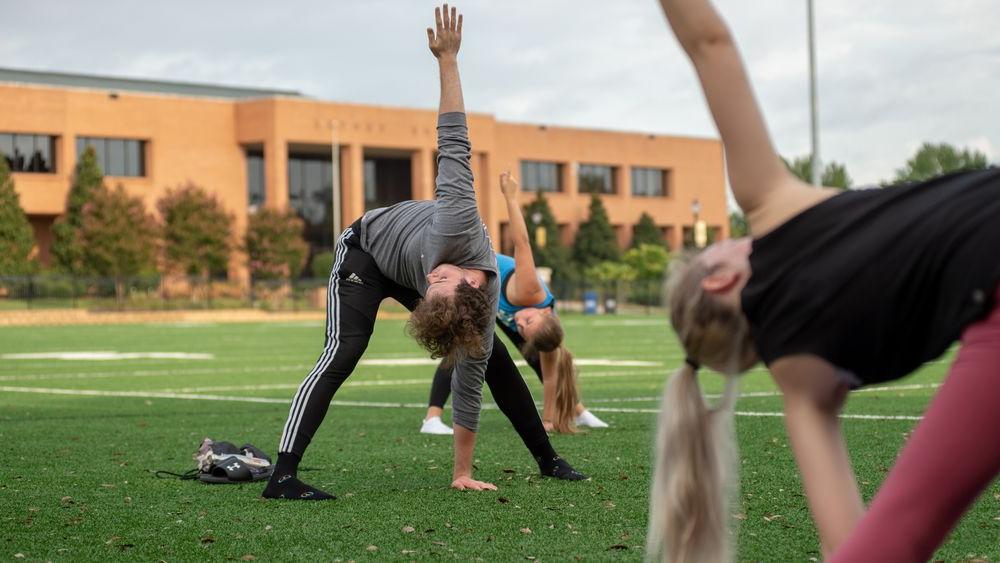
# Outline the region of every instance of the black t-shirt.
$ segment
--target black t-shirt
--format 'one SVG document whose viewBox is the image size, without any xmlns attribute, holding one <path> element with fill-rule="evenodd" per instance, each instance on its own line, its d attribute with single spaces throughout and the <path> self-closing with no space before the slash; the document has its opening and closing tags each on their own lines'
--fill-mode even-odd
<svg viewBox="0 0 1000 563">
<path fill-rule="evenodd" d="M 742 293 L 742 302 L 760 358 L 768 364 L 782 357 L 802 353 L 816 355 L 854 375 L 853 384 L 861 385 L 901 378 L 948 349 L 965 327 L 988 314 L 1000 276 L 1000 168 L 952 175 L 909 186 L 849 191 L 836 195 L 800 213 L 754 243 L 750 259 L 752 275 Z"/>
</svg>

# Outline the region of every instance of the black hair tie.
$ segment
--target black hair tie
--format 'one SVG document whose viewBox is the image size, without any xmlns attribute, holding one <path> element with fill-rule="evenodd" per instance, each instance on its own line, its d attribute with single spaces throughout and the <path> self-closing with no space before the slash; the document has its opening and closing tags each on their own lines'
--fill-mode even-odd
<svg viewBox="0 0 1000 563">
<path fill-rule="evenodd" d="M 693 369 L 691 370 L 698 371 L 700 368 L 700 364 L 689 356 L 684 358 L 685 363 Z"/>
</svg>

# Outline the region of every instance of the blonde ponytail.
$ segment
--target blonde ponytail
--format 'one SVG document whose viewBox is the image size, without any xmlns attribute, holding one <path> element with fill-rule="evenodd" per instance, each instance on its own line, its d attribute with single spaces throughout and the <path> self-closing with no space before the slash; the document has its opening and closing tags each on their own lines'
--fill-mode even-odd
<svg viewBox="0 0 1000 563">
<path fill-rule="evenodd" d="M 575 423 L 576 415 L 576 406 L 580 400 L 577 384 L 577 374 L 572 354 L 561 344 L 555 351 L 557 355 L 556 370 L 556 388 L 553 426 L 555 431 L 561 433 L 573 433 L 577 431 Z"/>
<path fill-rule="evenodd" d="M 664 391 L 659 417 L 646 548 L 647 561 L 694 562 L 723 562 L 732 560 L 732 539 L 729 532 L 729 508 L 735 491 L 736 461 L 736 444 L 733 432 L 733 407 L 738 393 L 736 376 L 727 377 L 725 392 L 719 406 L 711 410 L 705 403 L 694 367 L 686 363 L 670 379 Z"/>
</svg>

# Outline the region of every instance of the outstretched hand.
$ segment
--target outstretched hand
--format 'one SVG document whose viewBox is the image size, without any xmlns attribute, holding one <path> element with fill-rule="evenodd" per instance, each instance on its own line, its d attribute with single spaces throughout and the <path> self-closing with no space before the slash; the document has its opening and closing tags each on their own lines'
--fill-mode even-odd
<svg viewBox="0 0 1000 563">
<path fill-rule="evenodd" d="M 449 12 L 449 4 L 444 4 L 442 8 L 435 8 L 436 29 L 427 28 L 429 47 L 434 56 L 439 59 L 446 57 L 456 57 L 461 44 L 461 38 L 463 18 L 461 14 L 457 14 L 456 8 L 451 7 Z"/>
<path fill-rule="evenodd" d="M 475 490 L 479 491 L 486 490 L 497 490 L 497 487 L 491 483 L 474 480 L 472 477 L 459 477 L 453 480 L 451 487 L 458 490 Z"/>
<path fill-rule="evenodd" d="M 509 171 L 505 171 L 500 174 L 500 185 L 502 193 L 508 200 L 515 199 L 519 191 L 519 186 L 517 181 Z"/>
</svg>

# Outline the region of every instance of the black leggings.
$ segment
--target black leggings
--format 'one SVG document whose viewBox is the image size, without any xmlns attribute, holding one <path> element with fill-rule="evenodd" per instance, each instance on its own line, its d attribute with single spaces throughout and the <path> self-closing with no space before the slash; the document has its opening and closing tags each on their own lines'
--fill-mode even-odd
<svg viewBox="0 0 1000 563">
<path fill-rule="evenodd" d="M 429 399 L 429 407 L 443 408 L 450 395 L 451 389 L 451 380 L 453 369 L 444 367 L 442 362 L 435 371 Z M 497 320 L 496 324 L 519 350 L 523 350 L 526 342 L 519 332 L 511 329 Z M 536 374 L 540 382 L 544 380 L 538 353 L 528 357 L 521 354 Z M 495 337 L 494 346 L 503 346 L 499 339 Z M 518 373 L 518 379 L 523 380 Z"/>
<path fill-rule="evenodd" d="M 326 337 L 323 353 L 294 396 L 278 449 L 279 453 L 292 453 L 301 457 L 317 431 L 337 390 L 352 372 L 367 347 L 380 303 L 387 297 L 394 298 L 410 310 L 416 306 L 421 297 L 417 291 L 399 285 L 382 274 L 372 257 L 359 246 L 355 223 L 339 238 L 328 289 Z M 500 409 L 508 418 L 533 456 L 551 458 L 555 455 L 527 387 L 503 344 L 494 335 L 493 352 L 487 364 L 485 379 Z"/>
</svg>

